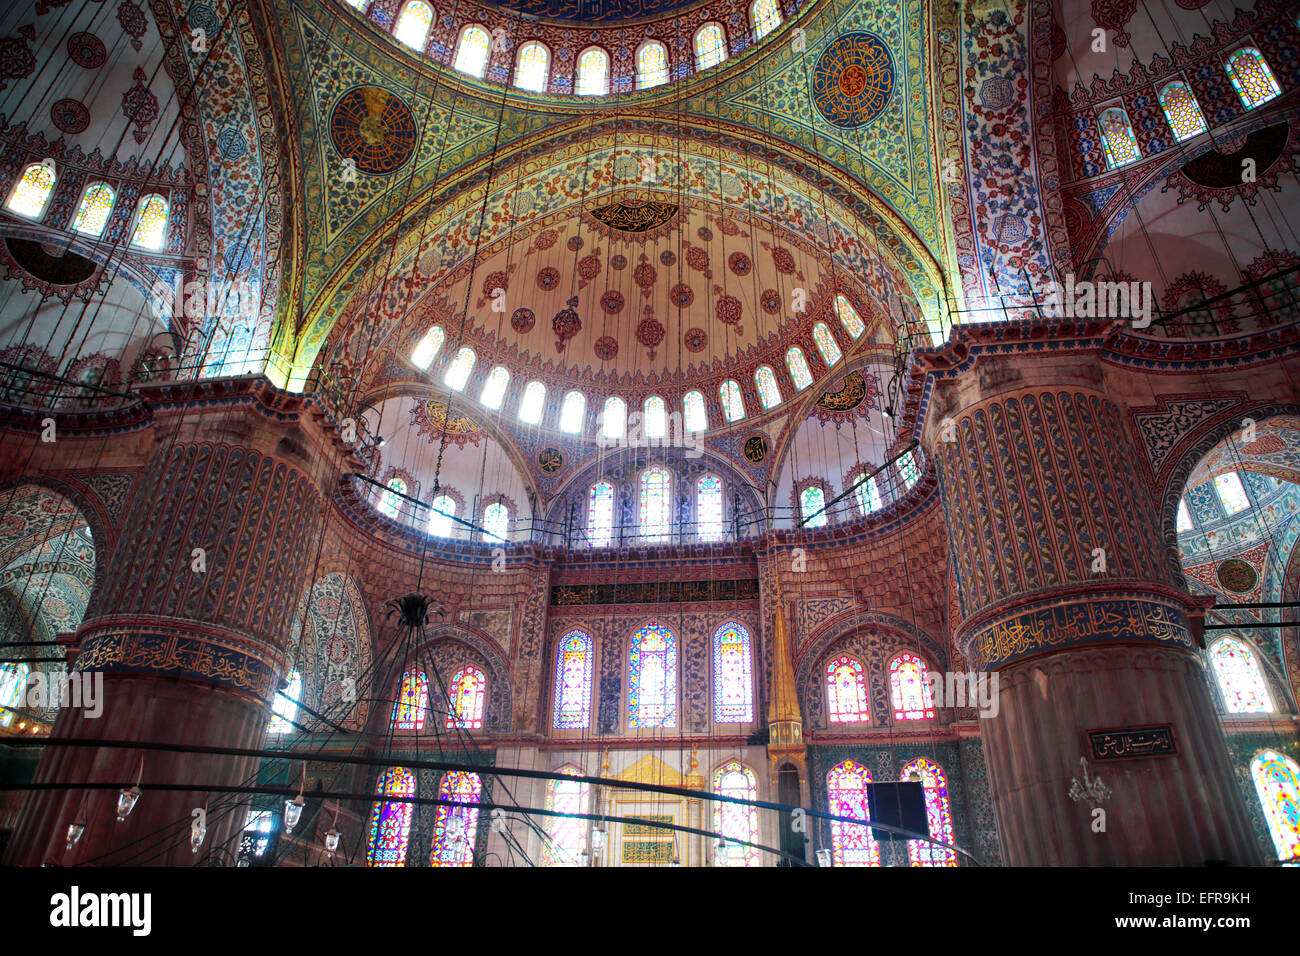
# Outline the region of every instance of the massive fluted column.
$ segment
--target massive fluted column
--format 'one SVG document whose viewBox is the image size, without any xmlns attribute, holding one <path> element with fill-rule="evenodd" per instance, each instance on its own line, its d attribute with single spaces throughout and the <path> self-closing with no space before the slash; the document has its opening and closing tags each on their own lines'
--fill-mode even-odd
<svg viewBox="0 0 1300 956">
<path fill-rule="evenodd" d="M 52 737 L 249 748 L 262 746 L 271 695 L 283 671 L 293 605 L 306 586 L 315 554 L 323 504 L 343 456 L 332 431 L 305 398 L 277 391 L 259 378 L 151 388 L 155 411 L 155 447 L 130 502 L 105 585 L 77 635 L 76 669 L 104 673 L 104 708 L 97 718 L 82 709 L 63 708 L 55 724 Z M 151 784 L 250 785 L 256 760 L 152 751 L 49 746 L 42 755 L 35 782 L 69 782 L 69 788 L 31 794 L 24 806 L 6 859 L 20 865 L 192 864 L 197 858 L 187 846 L 192 809 L 209 806 L 208 847 L 224 840 L 245 823 L 241 813 L 217 813 L 218 804 L 232 799 L 219 794 L 151 789 Z M 134 781 L 143 756 L 143 796 L 125 823 L 115 822 L 116 790 L 77 790 L 76 782 Z M 86 822 L 84 837 L 65 852 L 66 828 L 77 819 Z"/>
<path fill-rule="evenodd" d="M 1200 865 L 1210 860 L 1253 865 L 1259 858 L 1187 619 L 1190 601 L 1173 580 L 1155 504 L 1141 476 L 1137 449 L 1122 411 L 1108 398 L 1098 351 L 1106 327 L 1098 325 L 1057 351 L 1026 354 L 996 340 L 996 330 L 960 331 L 954 344 L 927 360 L 932 381 L 923 441 L 937 464 L 960 606 L 957 637 L 971 667 L 998 675 L 997 713 L 980 718 L 1005 859 L 1012 865 Z M 1155 756 L 1146 742 L 1115 735 L 1094 754 L 1088 731 L 1170 727 L 1177 753 Z M 1072 780 L 1084 781 L 1083 756 L 1112 794 L 1095 807 L 1069 797 Z"/>
</svg>

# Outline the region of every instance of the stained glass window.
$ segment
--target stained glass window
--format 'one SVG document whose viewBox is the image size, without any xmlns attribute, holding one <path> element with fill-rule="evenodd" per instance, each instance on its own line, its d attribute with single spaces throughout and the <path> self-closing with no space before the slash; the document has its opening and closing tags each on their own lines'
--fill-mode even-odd
<svg viewBox="0 0 1300 956">
<path fill-rule="evenodd" d="M 399 686 L 398 696 L 395 702 L 391 726 L 395 730 L 423 730 L 428 697 L 428 682 L 422 669 L 416 668 L 406 671 Z"/>
<path fill-rule="evenodd" d="M 593 645 L 591 635 L 580 629 L 574 629 L 565 634 L 560 640 L 556 658 L 555 727 L 559 729 L 588 728 L 590 720 L 590 706 L 593 665 Z"/>
<path fill-rule="evenodd" d="M 397 496 L 407 494 L 407 484 L 402 478 L 393 478 L 387 484 L 387 490 L 383 493 L 380 504 L 381 512 L 394 519 L 399 516 L 402 506 L 402 498 Z"/>
<path fill-rule="evenodd" d="M 487 30 L 477 25 L 470 25 L 462 31 L 455 53 L 454 68 L 461 72 L 480 78 L 484 75 L 488 63 L 491 38 Z"/>
<path fill-rule="evenodd" d="M 484 541 L 506 542 L 509 529 L 509 509 L 504 503 L 495 502 L 484 508 L 483 529 Z"/>
<path fill-rule="evenodd" d="M 668 81 L 667 49 L 663 44 L 656 41 L 646 41 L 639 47 L 636 54 L 637 82 L 638 88 L 652 88 Z"/>
<path fill-rule="evenodd" d="M 542 862 L 548 866 L 579 866 L 585 857 L 587 823 L 583 818 L 547 816 L 544 826 L 546 838 L 543 842 Z M 589 785 L 580 780 L 548 780 L 545 808 L 551 812 L 575 814 L 586 813 L 589 802 Z M 576 768 L 563 768 L 562 773 L 572 775 L 580 774 Z"/>
<path fill-rule="evenodd" d="M 0 667 L 0 726 L 9 726 L 12 722 L 15 713 L 9 708 L 21 708 L 25 706 L 25 698 L 30 669 L 26 663 L 2 663 Z"/>
<path fill-rule="evenodd" d="M 812 383 L 812 377 L 804 355 L 801 349 L 796 346 L 788 350 L 786 356 L 786 363 L 796 388 L 801 391 Z"/>
<path fill-rule="evenodd" d="M 295 670 L 290 673 L 288 689 L 282 691 L 278 691 L 273 702 L 273 709 L 272 718 L 268 726 L 268 732 L 277 734 L 290 732 L 293 728 L 293 722 L 296 718 L 298 703 L 302 694 L 302 680 L 299 672 Z"/>
<path fill-rule="evenodd" d="M 870 820 L 868 796 L 868 786 L 872 780 L 870 772 L 863 766 L 851 760 L 846 760 L 833 768 L 827 775 L 828 811 L 835 816 L 860 820 L 865 823 Z M 832 853 L 834 866 L 879 866 L 879 847 L 867 825 L 832 820 L 831 826 Z"/>
<path fill-rule="evenodd" d="M 476 353 L 470 347 L 462 347 L 458 352 L 454 360 L 449 364 L 443 381 L 449 387 L 458 391 L 463 389 L 468 381 L 476 360 Z"/>
<path fill-rule="evenodd" d="M 666 406 L 664 400 L 658 396 L 650 396 L 645 400 L 643 408 L 643 436 L 649 438 L 661 438 L 665 436 L 667 431 L 667 423 Z"/>
<path fill-rule="evenodd" d="M 863 665 L 856 659 L 847 655 L 841 655 L 828 662 L 826 669 L 826 677 L 829 705 L 828 709 L 830 723 L 869 722 L 870 716 Z"/>
<path fill-rule="evenodd" d="M 620 397 L 614 396 L 607 399 L 604 405 L 601 427 L 603 437 L 610 439 L 620 439 L 624 437 L 626 429 L 626 403 Z"/>
<path fill-rule="evenodd" d="M 823 489 L 815 485 L 809 485 L 800 491 L 799 496 L 801 514 L 804 526 L 811 528 L 823 527 L 827 524 L 826 501 Z"/>
<path fill-rule="evenodd" d="M 608 92 L 609 78 L 609 56 L 603 49 L 593 47 L 581 52 L 577 62 L 577 86 L 576 91 L 578 95 L 603 95 Z"/>
<path fill-rule="evenodd" d="M 915 654 L 904 652 L 893 659 L 889 666 L 890 691 L 895 720 L 934 719 L 935 713 L 932 690 L 928 677 L 928 668 L 922 659 Z"/>
<path fill-rule="evenodd" d="M 395 37 L 413 49 L 421 50 L 425 43 L 432 21 L 432 8 L 421 0 L 413 0 L 405 5 L 398 17 L 393 32 Z"/>
<path fill-rule="evenodd" d="M 456 509 L 456 501 L 449 496 L 441 495 L 434 499 L 431 504 L 428 528 L 430 535 L 447 538 L 452 536 L 453 520 Z"/>
<path fill-rule="evenodd" d="M 949 844 L 954 844 L 954 833 L 950 809 L 946 776 L 940 766 L 925 758 L 917 758 L 908 763 L 903 769 L 899 779 L 906 783 L 914 776 L 919 777 L 923 787 L 930 837 Z M 937 867 L 953 867 L 957 865 L 956 852 L 921 840 L 908 840 L 909 859 L 912 866 Z"/>
<path fill-rule="evenodd" d="M 1275 846 L 1278 860 L 1295 862 L 1300 854 L 1300 768 L 1288 756 L 1266 749 L 1255 756 L 1251 764 L 1251 772 Z"/>
<path fill-rule="evenodd" d="M 449 698 L 445 729 L 482 729 L 486 686 L 486 676 L 476 668 L 467 666 L 456 672 L 452 679 L 448 688 Z"/>
<path fill-rule="evenodd" d="M 764 409 L 770 409 L 781 403 L 782 399 L 776 377 L 770 366 L 762 365 L 755 371 L 755 383 Z"/>
<path fill-rule="evenodd" d="M 756 38 L 760 40 L 777 28 L 781 22 L 781 13 L 777 0 L 755 0 L 750 10 L 750 15 Z"/>
<path fill-rule="evenodd" d="M 701 477 L 696 481 L 696 503 L 698 536 L 701 541 L 717 541 L 723 537 L 723 499 L 722 482 L 717 476 L 709 474 Z"/>
<path fill-rule="evenodd" d="M 1238 474 L 1234 471 L 1214 477 L 1214 488 L 1225 512 L 1229 516 L 1245 510 L 1250 507 L 1250 503 Z"/>
<path fill-rule="evenodd" d="M 411 354 L 412 363 L 422 370 L 427 370 L 443 344 L 445 337 L 443 330 L 437 326 L 433 326 L 423 337 Z"/>
<path fill-rule="evenodd" d="M 1274 708 L 1257 658 L 1249 646 L 1242 640 L 1232 637 L 1225 637 L 1214 643 L 1210 650 L 1211 661 L 1229 713 L 1271 713 Z"/>
<path fill-rule="evenodd" d="M 560 430 L 571 433 L 580 433 L 583 429 L 585 413 L 585 396 L 579 391 L 569 391 L 562 402 L 559 424 Z"/>
<path fill-rule="evenodd" d="M 630 661 L 629 694 L 629 727 L 634 728 L 673 728 L 677 726 L 677 655 L 675 635 L 666 627 L 652 621 L 633 634 Z"/>
<path fill-rule="evenodd" d="M 507 369 L 501 365 L 492 369 L 485 381 L 480 397 L 480 402 L 487 407 L 496 410 L 501 408 L 510 377 Z"/>
<path fill-rule="evenodd" d="M 367 854 L 367 865 L 374 867 L 399 867 L 405 864 L 413 805 L 408 802 L 388 802 L 380 800 L 375 803 L 372 812 Z M 379 797 L 413 797 L 415 793 L 415 777 L 411 772 L 401 767 L 394 767 L 381 774 L 377 783 L 376 792 Z"/>
<path fill-rule="evenodd" d="M 518 52 L 515 81 L 518 88 L 536 92 L 545 92 L 548 83 L 549 69 L 549 50 L 543 43 L 531 41 L 522 45 Z"/>
<path fill-rule="evenodd" d="M 898 465 L 904 488 L 910 490 L 916 483 L 921 475 L 915 457 L 915 450 L 909 452 L 899 459 Z"/>
<path fill-rule="evenodd" d="M 536 381 L 531 381 L 526 385 L 519 409 L 519 421 L 537 425 L 541 420 L 545 406 L 546 389 L 543 383 Z"/>
<path fill-rule="evenodd" d="M 730 423 L 744 418 L 745 412 L 740 386 L 733 380 L 725 380 L 720 387 L 720 397 L 725 419 Z"/>
<path fill-rule="evenodd" d="M 642 538 L 648 542 L 656 542 L 666 540 L 671 532 L 671 473 L 665 468 L 656 466 L 646 469 L 640 477 L 639 527 Z"/>
<path fill-rule="evenodd" d="M 161 250 L 164 244 L 168 213 L 168 202 L 159 194 L 151 194 L 142 200 L 135 229 L 131 241 L 133 245 L 152 250 Z"/>
<path fill-rule="evenodd" d="M 882 502 L 875 476 L 868 477 L 864 471 L 854 479 L 854 495 L 861 513 L 865 516 L 881 507 Z"/>
<path fill-rule="evenodd" d="M 1114 169 L 1135 161 L 1141 157 L 1141 152 L 1125 110 L 1112 108 L 1102 112 L 1098 118 L 1104 148 L 1109 168 Z"/>
<path fill-rule="evenodd" d="M 115 191 L 107 183 L 94 183 L 84 191 L 72 224 L 73 230 L 96 238 L 101 236 L 109 218 L 115 199 Z"/>
<path fill-rule="evenodd" d="M 1159 94 L 1159 101 L 1172 131 L 1178 141 L 1183 141 L 1206 131 L 1207 125 L 1195 97 L 1186 83 L 1180 81 L 1167 84 Z"/>
<path fill-rule="evenodd" d="M 1267 62 L 1259 50 L 1252 48 L 1243 48 L 1235 52 L 1228 58 L 1225 69 L 1244 106 L 1249 110 L 1275 98 L 1281 93 L 1280 88 Z"/>
<path fill-rule="evenodd" d="M 32 218 L 41 218 L 56 181 L 55 166 L 37 163 L 27 166 L 9 198 L 6 207 L 15 213 Z"/>
<path fill-rule="evenodd" d="M 818 349 L 828 366 L 832 366 L 842 358 L 842 354 L 828 326 L 822 322 L 818 322 L 813 327 L 812 336 Z"/>
<path fill-rule="evenodd" d="M 855 309 L 844 295 L 836 295 L 834 306 L 837 316 L 850 336 L 856 340 L 865 330 L 865 326 Z"/>
<path fill-rule="evenodd" d="M 758 839 L 757 809 L 754 805 L 713 801 L 713 828 L 726 842 L 718 851 L 716 861 L 718 866 L 743 867 L 758 865 L 758 851 L 756 847 L 733 842 L 739 840 L 754 844 Z M 754 773 L 737 761 L 731 760 L 718 769 L 713 778 L 713 793 L 722 796 L 752 801 L 757 799 L 756 779 Z"/>
<path fill-rule="evenodd" d="M 713 637 L 714 694 L 714 722 L 719 723 L 748 723 L 753 721 L 751 635 L 747 628 L 735 621 L 729 621 L 716 628 Z"/>
<path fill-rule="evenodd" d="M 591 547 L 604 547 L 609 545 L 612 539 L 614 506 L 614 486 L 609 481 L 601 481 L 592 486 L 589 493 L 588 528 L 588 537 Z"/>
<path fill-rule="evenodd" d="M 430 866 L 437 867 L 472 866 L 475 842 L 477 835 L 478 807 L 439 805 L 436 812 Z M 480 801 L 482 784 L 478 775 L 470 772 L 455 771 L 444 774 L 438 790 L 438 799 L 463 803 L 476 803 Z"/>
<path fill-rule="evenodd" d="M 707 429 L 707 416 L 703 394 L 697 390 L 690 390 L 683 396 L 684 422 L 686 430 L 693 432 L 700 432 Z"/>
<path fill-rule="evenodd" d="M 364 10 L 370 0 L 347 0 L 348 3 L 356 9 L 364 11 Z"/>
<path fill-rule="evenodd" d="M 1183 533 L 1192 530 L 1192 521 L 1186 501 L 1180 498 L 1176 516 L 1176 532 Z"/>
<path fill-rule="evenodd" d="M 724 32 L 721 26 L 716 23 L 707 23 L 698 29 L 694 36 L 694 47 L 697 69 L 701 71 L 706 70 L 723 62 L 727 55 L 727 49 Z"/>
</svg>

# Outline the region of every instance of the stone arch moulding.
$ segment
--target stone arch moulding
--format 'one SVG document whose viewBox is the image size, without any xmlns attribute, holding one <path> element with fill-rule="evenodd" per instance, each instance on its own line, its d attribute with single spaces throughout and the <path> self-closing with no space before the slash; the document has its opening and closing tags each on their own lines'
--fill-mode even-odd
<svg viewBox="0 0 1300 956">
<path fill-rule="evenodd" d="M 429 630 L 410 654 L 387 676 L 383 687 L 393 686 L 410 662 L 424 659 L 435 650 L 435 645 L 445 645 L 450 642 L 458 642 L 476 653 L 488 666 L 489 689 L 484 716 L 484 730 L 488 732 L 508 732 L 511 726 L 513 701 L 510 665 L 497 643 L 469 625 L 459 623 L 454 625 L 442 625 Z M 439 693 L 436 683 L 430 674 L 430 696 Z M 442 677 L 447 682 L 451 676 L 450 672 Z"/>
</svg>

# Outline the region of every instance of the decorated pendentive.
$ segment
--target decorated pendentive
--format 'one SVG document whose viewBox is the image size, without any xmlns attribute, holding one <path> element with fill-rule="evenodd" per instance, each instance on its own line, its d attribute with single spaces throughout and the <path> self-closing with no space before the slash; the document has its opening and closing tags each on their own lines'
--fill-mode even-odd
<svg viewBox="0 0 1300 956">
<path fill-rule="evenodd" d="M 814 66 L 810 93 L 814 106 L 826 121 L 839 128 L 856 128 L 872 122 L 884 109 L 895 86 L 895 68 L 892 56 L 883 40 L 874 34 L 855 31 L 836 38 L 823 50 Z"/>
<path fill-rule="evenodd" d="M 408 106 L 396 95 L 380 86 L 360 86 L 343 94 L 331 110 L 330 129 L 333 145 L 341 157 L 353 159 L 358 171 L 371 175 L 391 174 L 401 168 L 414 154 L 417 138 L 414 118 Z"/>
</svg>

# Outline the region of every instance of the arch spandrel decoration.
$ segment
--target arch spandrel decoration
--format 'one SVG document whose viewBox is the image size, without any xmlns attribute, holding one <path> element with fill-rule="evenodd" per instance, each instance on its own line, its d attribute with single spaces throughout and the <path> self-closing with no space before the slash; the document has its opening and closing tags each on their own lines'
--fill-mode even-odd
<svg viewBox="0 0 1300 956">
<path fill-rule="evenodd" d="M 290 668 L 296 667 L 302 678 L 302 701 L 342 726 L 359 729 L 365 726 L 370 707 L 371 687 L 367 685 L 367 676 L 371 671 L 372 644 L 370 623 L 362 592 L 351 575 L 339 570 L 322 574 L 304 593 L 297 606 L 290 628 L 286 654 Z M 345 703 L 350 688 L 355 691 L 356 705 Z"/>
</svg>

